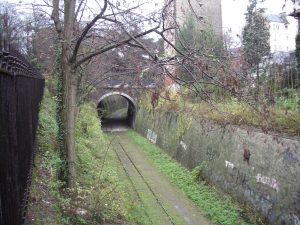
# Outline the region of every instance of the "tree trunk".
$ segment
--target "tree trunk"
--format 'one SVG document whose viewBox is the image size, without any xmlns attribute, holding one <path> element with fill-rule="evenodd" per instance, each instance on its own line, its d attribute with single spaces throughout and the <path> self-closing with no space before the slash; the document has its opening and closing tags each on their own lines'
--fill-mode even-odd
<svg viewBox="0 0 300 225">
<path fill-rule="evenodd" d="M 74 187 L 76 176 L 76 167 L 75 162 L 76 158 L 75 149 L 75 127 L 77 107 L 77 80 L 76 71 L 72 69 L 72 65 L 69 63 L 67 55 L 68 49 L 64 49 L 63 56 L 60 61 L 61 65 L 61 71 L 58 71 L 58 88 L 57 117 L 57 121 L 59 128 L 58 137 L 60 152 L 60 156 L 63 162 L 60 169 L 59 174 L 59 179 L 65 182 L 68 187 Z"/>
<path fill-rule="evenodd" d="M 74 187 L 75 184 L 76 174 L 75 157 L 76 159 L 75 148 L 75 128 L 77 101 L 77 80 L 76 71 L 71 60 L 73 51 L 72 48 L 72 42 L 75 23 L 75 0 L 64 0 L 64 24 L 62 49 L 62 53 L 63 59 L 62 58 L 63 78 L 65 86 L 63 91 L 64 105 L 62 116 L 62 122 L 65 128 L 65 133 L 63 143 L 64 143 L 67 159 L 67 163 L 68 171 L 66 171 L 68 175 L 67 182 L 68 187 Z"/>
<path fill-rule="evenodd" d="M 68 173 L 68 178 L 67 182 L 69 187 L 74 187 L 76 176 L 76 168 L 75 161 L 76 157 L 75 148 L 75 129 L 77 102 L 77 82 L 76 77 L 77 77 L 75 72 L 72 68 L 70 64 L 66 64 L 64 67 L 65 84 L 64 97 L 65 101 L 64 114 L 63 112 L 64 118 L 63 123 L 65 123 L 66 132 L 64 140 L 65 144 L 65 149 L 67 157 Z"/>
</svg>

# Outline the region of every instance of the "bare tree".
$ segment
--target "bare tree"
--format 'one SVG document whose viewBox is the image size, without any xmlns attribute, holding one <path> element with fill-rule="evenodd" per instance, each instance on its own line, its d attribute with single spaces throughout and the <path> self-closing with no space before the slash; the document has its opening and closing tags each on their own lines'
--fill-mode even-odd
<svg viewBox="0 0 300 225">
<path fill-rule="evenodd" d="M 95 12 L 88 4 L 86 0 L 81 0 L 77 2 L 74 0 L 53 0 L 51 17 L 54 23 L 58 37 L 61 49 L 61 56 L 60 65 L 62 87 L 61 124 L 59 124 L 63 130 L 62 136 L 63 147 L 62 151 L 66 152 L 66 159 L 68 171 L 67 176 L 68 185 L 73 187 L 76 175 L 74 161 L 75 163 L 75 143 L 74 136 L 75 124 L 78 100 L 78 89 L 81 77 L 79 72 L 81 68 L 85 66 L 96 57 L 104 54 L 117 48 L 125 46 L 140 48 L 144 50 L 150 58 L 155 59 L 155 54 L 144 45 L 140 38 L 151 33 L 157 33 L 162 34 L 166 31 L 161 27 L 161 22 L 163 10 L 145 16 L 139 12 L 142 4 L 138 2 L 126 5 L 126 2 L 105 0 L 98 2 Z M 98 43 L 92 48 L 85 47 L 93 42 Z M 89 14 L 91 19 L 85 17 Z M 124 35 L 120 35 L 120 30 Z M 145 26 L 146 22 L 149 25 Z"/>
<path fill-rule="evenodd" d="M 62 142 L 61 152 L 66 154 L 67 172 L 66 176 L 69 186 L 73 186 L 76 177 L 75 164 L 75 144 L 74 135 L 77 107 L 80 100 L 79 91 L 83 80 L 88 86 L 97 84 L 97 76 L 94 83 L 87 83 L 87 74 L 85 69 L 91 64 L 105 64 L 105 57 L 115 57 L 116 62 L 121 59 L 120 54 L 128 57 L 128 51 L 143 50 L 149 61 L 148 65 L 162 69 L 159 79 L 170 78 L 179 85 L 184 85 L 192 90 L 204 101 L 209 101 L 213 98 L 210 90 L 212 86 L 220 88 L 235 96 L 239 95 L 239 78 L 233 73 L 227 72 L 228 62 L 210 47 L 201 45 L 189 45 L 187 40 L 181 39 L 179 48 L 175 41 L 175 35 L 180 33 L 182 29 L 173 14 L 175 10 L 170 10 L 173 0 L 167 1 L 165 6 L 156 12 L 145 15 L 141 10 L 143 3 L 139 1 L 128 4 L 124 1 L 103 0 L 98 2 L 97 6 L 91 7 L 86 0 L 53 0 L 52 4 L 44 3 L 52 9 L 51 17 L 54 23 L 60 49 L 58 58 L 60 75 L 60 113 L 59 125 L 62 131 L 60 135 Z M 165 50 L 173 49 L 163 57 L 157 56 L 157 52 L 142 39 L 149 34 L 156 34 L 166 43 Z M 188 75 L 188 79 L 177 75 L 178 68 Z M 112 66 L 102 74 L 117 68 Z M 195 22 L 199 22 L 199 16 L 195 15 Z M 131 67 L 138 67 L 138 63 L 133 63 Z M 192 64 L 193 70 L 190 69 Z"/>
<path fill-rule="evenodd" d="M 0 30 L 5 37 L 10 43 L 12 45 L 17 49 L 22 50 L 21 48 L 24 47 L 25 41 L 25 27 L 24 22 L 18 14 L 16 9 L 14 5 L 7 3 L 0 3 Z"/>
</svg>

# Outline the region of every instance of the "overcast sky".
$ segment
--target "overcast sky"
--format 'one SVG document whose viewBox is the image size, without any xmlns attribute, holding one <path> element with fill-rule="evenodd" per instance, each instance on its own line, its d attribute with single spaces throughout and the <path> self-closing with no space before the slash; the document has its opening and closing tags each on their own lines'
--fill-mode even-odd
<svg viewBox="0 0 300 225">
<path fill-rule="evenodd" d="M 224 32 L 230 30 L 232 34 L 236 41 L 238 41 L 237 35 L 241 35 L 241 31 L 245 24 L 245 13 L 250 0 L 222 0 L 222 18 Z M 270 14 L 278 14 L 282 12 L 287 12 L 287 14 L 293 11 L 294 6 L 290 0 L 287 1 L 287 5 L 283 8 L 284 4 L 285 4 L 285 0 L 267 0 L 262 4 L 258 6 L 261 8 L 266 8 L 266 12 Z M 164 0 L 127 0 L 126 2 L 130 4 L 134 1 L 137 2 L 148 2 L 143 8 L 143 13 L 144 15 L 151 12 L 151 11 L 156 10 L 162 7 L 164 3 Z M 43 0 L 6 0 L 7 2 L 12 3 L 20 4 L 27 3 L 40 2 Z M 289 18 L 289 22 L 290 22 L 292 26 L 297 26 L 296 20 L 293 18 Z M 91 4 L 98 0 L 88 0 Z M 199 1 L 205 4 L 205 0 L 201 0 Z M 47 0 L 45 1 L 51 1 Z"/>
<path fill-rule="evenodd" d="M 237 35 L 241 35 L 242 29 L 245 24 L 245 13 L 250 0 L 222 0 L 222 10 L 223 12 L 222 19 L 224 31 L 231 29 L 232 35 L 235 39 L 235 41 L 238 41 Z M 266 12 L 269 14 L 278 14 L 282 12 L 286 12 L 288 14 L 293 11 L 294 5 L 289 0 L 284 8 L 283 7 L 286 1 L 282 0 L 266 0 L 264 3 L 259 5 L 260 8 L 266 8 Z M 291 17 L 288 19 L 292 26 L 297 26 L 297 21 Z"/>
</svg>

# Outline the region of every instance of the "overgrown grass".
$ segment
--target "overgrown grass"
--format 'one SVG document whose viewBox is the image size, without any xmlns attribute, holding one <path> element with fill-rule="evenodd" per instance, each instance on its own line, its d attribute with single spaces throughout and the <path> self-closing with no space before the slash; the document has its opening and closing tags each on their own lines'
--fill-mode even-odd
<svg viewBox="0 0 300 225">
<path fill-rule="evenodd" d="M 122 218 L 122 210 L 120 206 L 122 200 L 121 193 L 117 193 L 118 181 L 118 176 L 117 171 L 114 167 L 115 163 L 107 142 L 100 128 L 100 122 L 97 116 L 96 107 L 94 104 L 88 103 L 81 106 L 76 123 L 76 132 L 75 136 L 76 144 L 76 153 L 77 157 L 76 162 L 77 173 L 76 186 L 72 189 L 66 189 L 61 198 L 61 207 L 69 224 L 98 224 L 106 221 L 110 222 Z"/>
<path fill-rule="evenodd" d="M 57 142 L 55 137 L 56 137 L 58 131 L 58 127 L 55 119 L 56 111 L 56 107 L 55 102 L 56 98 L 49 92 L 47 88 L 45 88 L 44 95 L 40 108 L 39 117 L 39 125 L 37 133 L 38 137 L 39 145 L 40 148 L 46 151 L 50 151 L 54 152 L 57 148 Z"/>
<path fill-rule="evenodd" d="M 203 101 L 196 103 L 192 103 L 188 97 L 187 99 L 185 93 L 180 93 L 170 100 L 166 100 L 161 98 L 155 110 L 178 111 L 183 113 L 187 113 L 194 118 L 203 118 L 213 120 L 222 124 L 245 125 L 259 128 L 266 132 L 274 132 L 287 133 L 285 134 L 300 136 L 300 93 L 294 91 L 288 96 L 281 96 L 276 99 L 276 105 L 270 105 L 266 104 L 260 105 L 259 104 L 253 105 L 248 102 L 239 101 L 235 98 L 227 98 L 222 101 L 208 102 Z M 141 105 L 150 111 L 153 110 L 150 104 L 150 96 L 148 95 L 142 100 Z"/>
<path fill-rule="evenodd" d="M 67 204 L 67 211 L 71 212 L 71 217 L 69 218 L 70 224 L 96 224 L 108 222 L 113 224 L 116 223 L 121 223 L 148 225 L 149 219 L 146 217 L 145 210 L 140 202 L 135 198 L 135 194 L 115 154 L 109 138 L 101 131 L 99 118 L 97 117 L 96 106 L 91 103 L 81 106 L 76 126 L 77 173 L 78 171 L 77 186 L 75 189 L 69 190 L 69 195 L 71 196 L 70 203 Z M 73 216 L 71 211 L 74 211 L 74 207 L 86 210 L 87 214 L 83 219 L 80 215 Z"/>
<path fill-rule="evenodd" d="M 36 154 L 35 161 L 35 166 L 33 172 L 32 184 L 31 188 L 30 201 L 27 218 L 29 224 L 44 225 L 49 225 L 64 224 L 64 219 L 58 204 L 58 200 L 54 193 L 58 191 L 56 171 L 61 162 L 57 150 L 56 152 L 57 146 L 56 136 L 58 129 L 55 119 L 55 97 L 45 87 L 44 96 L 40 107 L 39 116 L 39 124 L 37 133 L 37 137 L 39 145 L 39 150 Z"/>
<path fill-rule="evenodd" d="M 56 98 L 46 88 L 44 98 L 40 107 L 38 137 L 40 150 L 36 158 L 31 195 L 31 201 L 28 218 L 31 224 L 43 225 L 84 224 L 128 224 L 151 225 L 143 207 L 136 197 L 129 181 L 127 180 L 122 168 L 111 146 L 108 137 L 101 130 L 100 121 L 97 115 L 95 104 L 89 103 L 83 104 L 80 108 L 76 124 L 76 158 L 77 178 L 76 187 L 72 189 L 62 189 L 62 183 L 58 180 L 57 173 L 61 163 L 58 151 L 58 145 L 56 137 L 58 129 L 55 119 L 56 111 Z"/>
<path fill-rule="evenodd" d="M 209 105 L 208 103 L 201 103 L 194 106 L 193 116 L 197 117 L 198 116 L 202 118 L 211 119 L 220 123 L 227 123 L 237 125 L 243 125 L 252 126 L 257 128 L 261 128 L 262 130 L 267 132 L 271 131 L 284 133 L 292 135 L 300 135 L 300 110 L 286 110 L 274 107 L 270 107 L 265 109 L 253 107 L 246 103 L 239 102 L 234 99 L 221 103 L 217 103 L 213 105 Z"/>
<path fill-rule="evenodd" d="M 207 217 L 217 224 L 227 225 L 242 224 L 249 224 L 242 218 L 241 214 L 242 210 L 238 206 L 234 204 L 228 196 L 224 196 L 219 193 L 214 187 L 206 185 L 202 183 L 198 183 L 196 177 L 201 171 L 196 170 L 193 172 L 188 171 L 188 170 L 181 166 L 174 160 L 166 154 L 162 152 L 159 148 L 152 144 L 145 138 L 132 131 L 128 131 L 128 136 L 145 151 L 148 156 L 152 159 L 154 163 L 171 181 L 175 185 L 185 193 L 195 204 L 201 208 Z"/>
</svg>

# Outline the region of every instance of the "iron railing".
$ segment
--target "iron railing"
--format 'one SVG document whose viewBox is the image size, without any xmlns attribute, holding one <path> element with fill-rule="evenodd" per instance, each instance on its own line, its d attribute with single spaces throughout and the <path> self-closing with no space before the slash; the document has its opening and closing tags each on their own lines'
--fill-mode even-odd
<svg viewBox="0 0 300 225">
<path fill-rule="evenodd" d="M 39 106 L 43 95 L 44 83 L 44 79 L 40 73 L 18 52 L 9 47 L 8 43 L 0 36 L 0 225 L 19 225 L 24 223 L 25 216 L 27 208 L 29 189 L 31 181 L 31 174 L 35 150 L 35 143 L 36 131 L 38 123 L 38 116 Z"/>
</svg>

